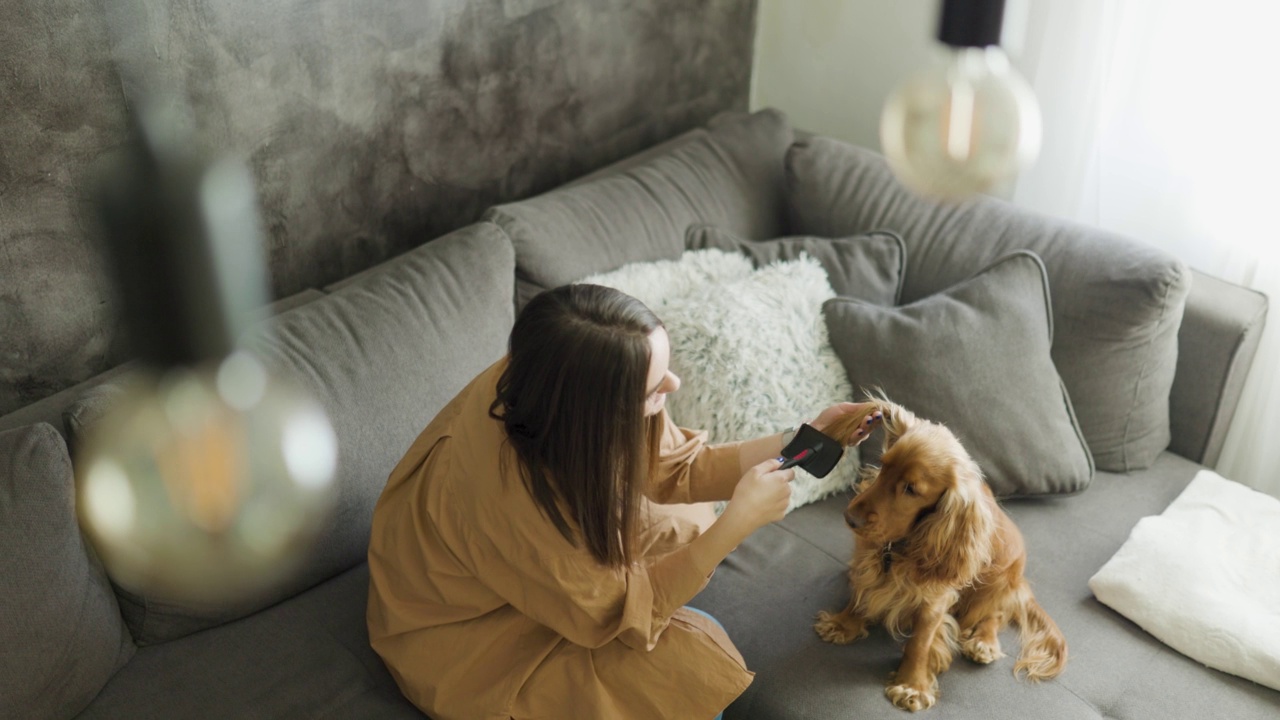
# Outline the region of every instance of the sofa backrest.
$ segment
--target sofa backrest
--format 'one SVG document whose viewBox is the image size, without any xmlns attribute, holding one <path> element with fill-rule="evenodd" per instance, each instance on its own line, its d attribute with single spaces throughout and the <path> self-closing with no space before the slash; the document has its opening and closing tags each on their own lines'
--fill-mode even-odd
<svg viewBox="0 0 1280 720">
<path fill-rule="evenodd" d="M 338 439 L 337 506 L 300 568 L 267 592 L 249 598 L 199 605 L 167 601 L 136 588 L 116 587 L 122 613 L 138 645 L 162 642 L 242 617 L 294 595 L 365 560 L 373 508 L 392 470 L 414 439 L 442 407 L 476 375 L 503 355 L 514 319 L 514 252 L 505 235 L 493 224 L 477 223 L 439 238 L 380 266 L 377 270 L 314 301 L 259 323 L 243 341 L 273 371 L 298 382 L 327 409 Z M 85 396 L 67 411 L 75 417 L 72 429 L 90 428 L 109 408 L 113 388 L 108 384 Z"/>
<path fill-rule="evenodd" d="M 124 375 L 138 368 L 136 361 L 129 361 L 109 369 L 61 391 L 0 417 L 0 432 L 37 423 L 47 423 L 56 429 L 68 440 L 76 431 L 67 424 L 77 422 L 79 418 L 70 413 L 73 405 L 80 406 L 80 402 L 88 393 L 94 393 L 96 388 L 121 379 Z M 300 306 L 324 296 L 324 292 L 314 289 L 307 289 L 275 301 L 255 311 L 255 320 L 262 320 Z"/>
<path fill-rule="evenodd" d="M 786 192 L 793 231 L 837 238 L 882 227 L 898 232 L 906 243 L 908 260 L 902 303 L 908 303 L 949 287 L 1014 250 L 1032 250 L 1043 259 L 1051 287 L 1054 335 L 1052 358 L 1066 386 L 1098 469 L 1122 472 L 1148 467 L 1170 443 L 1169 399 L 1178 354 L 1178 333 L 1191 283 L 1191 272 L 1177 257 L 1150 245 L 1095 228 L 1035 214 L 994 198 L 981 198 L 958 204 L 937 203 L 909 192 L 893 177 L 882 155 L 824 137 L 797 142 L 788 152 Z"/>
<path fill-rule="evenodd" d="M 694 223 L 712 223 L 749 239 L 767 239 L 783 234 L 786 218 L 783 206 L 783 158 L 794 136 L 784 115 L 776 110 L 762 110 L 752 114 L 728 113 L 715 117 L 705 130 L 695 130 L 651 151 L 569 185 L 532 198 L 491 208 L 484 217 L 500 226 L 516 249 L 518 301 L 520 307 L 539 292 L 633 262 L 676 258 L 684 251 L 685 230 Z"/>
<path fill-rule="evenodd" d="M 390 473 L 422 429 L 473 377 L 504 355 L 514 318 L 514 256 L 511 245 L 494 225 L 479 222 L 418 247 L 384 269 L 307 306 L 265 322 L 257 338 L 249 340 L 268 364 L 292 375 L 326 406 L 339 440 L 340 507 L 313 562 L 294 585 L 296 590 L 327 578 L 364 560 L 373 507 Z"/>
</svg>

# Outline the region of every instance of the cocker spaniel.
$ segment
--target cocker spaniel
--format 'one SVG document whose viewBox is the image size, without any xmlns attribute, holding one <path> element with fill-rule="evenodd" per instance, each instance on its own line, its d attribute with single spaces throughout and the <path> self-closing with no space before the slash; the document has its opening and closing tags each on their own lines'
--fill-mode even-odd
<svg viewBox="0 0 1280 720">
<path fill-rule="evenodd" d="M 838 613 L 820 612 L 814 629 L 826 641 L 844 645 L 866 636 L 870 623 L 882 623 L 897 639 L 906 638 L 903 660 L 885 690 L 893 705 L 913 712 L 931 707 L 938 700 L 938 674 L 948 669 L 957 649 L 973 661 L 988 664 L 1003 656 L 997 633 L 1011 621 L 1020 628 L 1021 651 L 1013 672 L 1034 681 L 1056 677 L 1067 663 L 1068 645 L 1055 623 L 1037 602 L 1023 574 L 1026 555 L 1022 534 L 996 502 L 978 467 L 951 431 L 879 396 L 862 412 L 826 429 L 827 434 L 853 445 L 867 435 L 867 416 L 880 409 L 885 436 L 880 467 L 864 466 L 858 491 L 843 514 L 856 539 L 849 571 L 851 598 L 846 608 Z"/>
</svg>

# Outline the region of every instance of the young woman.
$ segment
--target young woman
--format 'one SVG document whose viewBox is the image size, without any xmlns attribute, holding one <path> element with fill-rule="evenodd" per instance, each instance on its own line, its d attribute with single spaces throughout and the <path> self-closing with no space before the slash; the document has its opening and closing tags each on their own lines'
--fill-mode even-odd
<svg viewBox="0 0 1280 720">
<path fill-rule="evenodd" d="M 709 615 L 684 607 L 705 585 L 718 563 L 755 530 L 784 516 L 794 471 L 777 469 L 783 434 L 737 443 L 707 446 L 705 434 L 677 428 L 664 411 L 665 397 L 681 385 L 669 368 L 669 339 L 659 319 L 638 300 L 610 288 L 576 284 L 543 293 L 528 304 L 513 327 L 507 356 L 472 381 L 424 430 L 392 473 L 375 510 L 369 555 L 371 579 L 368 620 L 371 642 L 410 701 L 437 720 L 519 718 L 712 718 L 744 690 L 753 678 L 724 631 Z M 662 504 L 728 500 L 724 511 L 705 532 Z M 861 406 L 843 402 L 811 422 L 818 428 Z"/>
</svg>

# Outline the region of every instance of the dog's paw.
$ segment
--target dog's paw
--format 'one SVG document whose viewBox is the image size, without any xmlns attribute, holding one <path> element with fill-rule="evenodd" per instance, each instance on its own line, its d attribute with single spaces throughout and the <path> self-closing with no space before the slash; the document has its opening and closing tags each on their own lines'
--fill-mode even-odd
<svg viewBox="0 0 1280 720">
<path fill-rule="evenodd" d="M 836 644 L 848 644 L 865 637 L 869 634 L 863 623 L 857 623 L 856 627 L 851 627 L 847 621 L 842 621 L 841 616 L 825 611 L 820 611 L 813 628 L 824 641 Z"/>
<path fill-rule="evenodd" d="M 933 706 L 937 701 L 936 692 L 932 689 L 926 689 L 905 684 L 890 684 L 885 691 L 886 695 L 896 707 L 913 712 L 927 709 Z"/>
<path fill-rule="evenodd" d="M 1004 657 L 998 639 L 993 643 L 989 643 L 978 637 L 973 636 L 971 632 L 966 632 L 961 644 L 961 651 L 964 656 L 977 663 L 984 664 L 989 664 L 1000 658 Z"/>
</svg>

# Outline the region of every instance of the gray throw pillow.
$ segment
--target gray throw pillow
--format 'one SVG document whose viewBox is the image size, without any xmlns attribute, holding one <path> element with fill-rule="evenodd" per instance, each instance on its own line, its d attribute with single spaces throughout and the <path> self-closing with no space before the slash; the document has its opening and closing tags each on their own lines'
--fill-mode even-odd
<svg viewBox="0 0 1280 720">
<path fill-rule="evenodd" d="M 294 378 L 326 408 L 338 437 L 337 507 L 299 569 L 268 592 L 239 600 L 207 604 L 173 603 L 130 588 L 117 587 L 121 609 L 139 646 L 167 641 L 250 614 L 296 594 L 365 560 L 373 509 L 391 471 L 423 428 L 471 379 L 503 356 L 514 319 L 514 254 L 508 239 L 491 223 L 476 223 L 427 243 L 328 295 L 262 322 L 243 340 L 274 372 Z M 81 432 L 110 408 L 114 390 L 102 387 L 67 410 L 67 424 Z"/>
<path fill-rule="evenodd" d="M 32 718 L 71 718 L 85 708 L 118 669 L 132 657 L 136 649 L 121 617 L 105 573 L 82 538 L 76 516 L 75 488 L 71 465 L 62 436 L 50 424 L 40 423 L 0 433 L 0 588 L 0 715 L 11 711 Z"/>
<path fill-rule="evenodd" d="M 1067 392 L 1050 357 L 1053 325 L 1049 287 L 1043 264 L 1035 254 L 1023 250 L 1004 257 L 972 277 L 940 293 L 897 308 L 886 308 L 854 299 L 836 298 L 823 305 L 831 342 L 846 369 L 855 392 L 879 387 L 889 399 L 952 430 L 982 469 L 993 492 L 1002 497 L 1072 493 L 1084 490 L 1092 479 L 1094 465 Z"/>
<path fill-rule="evenodd" d="M 906 265 L 906 250 L 902 239 L 893 232 L 879 230 L 849 238 L 790 237 L 759 241 L 745 239 L 719 226 L 696 224 L 689 227 L 686 233 L 687 250 L 714 249 L 744 254 L 750 258 L 757 269 L 777 262 L 793 260 L 806 253 L 818 261 L 826 272 L 833 291 L 839 296 L 856 298 L 882 305 L 896 305 L 899 301 Z"/>
<path fill-rule="evenodd" d="M 1030 249 L 1044 261 L 1053 295 L 1055 340 L 1051 353 L 1078 413 L 1082 429 L 1099 470 L 1126 472 L 1148 467 L 1170 443 L 1169 399 L 1178 351 L 1177 336 L 1191 282 L 1190 270 L 1174 256 L 1153 246 L 1117 234 L 1027 211 L 995 198 L 980 198 L 957 205 L 937 203 L 914 195 L 898 183 L 880 154 L 828 138 L 812 138 L 793 143 L 786 156 L 786 193 L 792 232 L 829 237 L 845 236 L 889 226 L 902 235 L 908 249 L 908 265 L 902 299 L 906 304 L 943 290 L 1011 252 Z"/>
<path fill-rule="evenodd" d="M 532 198 L 490 208 L 484 216 L 505 231 L 516 249 L 518 300 L 520 308 L 538 292 L 632 263 L 678 258 L 684 249 L 684 229 L 696 222 L 715 223 L 752 239 L 779 236 L 786 218 L 783 202 L 783 157 L 794 136 L 784 115 L 774 109 L 752 113 L 727 113 L 713 119 L 705 130 L 696 131 L 642 162 L 619 164 L 617 171 L 560 188 Z"/>
</svg>

